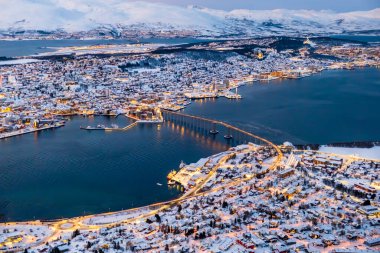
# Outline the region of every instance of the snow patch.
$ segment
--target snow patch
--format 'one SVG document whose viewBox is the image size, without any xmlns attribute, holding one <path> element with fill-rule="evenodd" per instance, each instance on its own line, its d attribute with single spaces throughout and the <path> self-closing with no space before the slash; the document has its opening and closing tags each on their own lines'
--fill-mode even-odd
<svg viewBox="0 0 380 253">
<path fill-rule="evenodd" d="M 52 31 L 58 29 L 62 29 L 69 32 L 80 31 L 85 31 L 102 27 L 111 29 L 120 30 L 124 26 L 144 24 L 153 29 L 159 30 L 165 28 L 169 29 L 173 28 L 212 31 L 223 33 L 232 33 L 238 31 L 244 31 L 248 34 L 252 33 L 261 34 L 269 32 L 285 32 L 290 29 L 300 32 L 337 32 L 361 30 L 380 29 L 380 8 L 369 11 L 361 11 L 341 13 L 327 10 L 318 11 L 312 10 L 288 10 L 284 9 L 268 10 L 258 10 L 238 9 L 230 11 L 218 10 L 193 6 L 183 7 L 160 3 L 146 2 L 127 2 L 123 0 L 41 0 L 37 1 L 23 0 L 13 0 L 11 1 L 3 1 L 0 11 L 0 29 L 7 30 L 41 30 Z"/>
<path fill-rule="evenodd" d="M 323 152 L 340 154 L 343 155 L 353 155 L 368 159 L 375 159 L 380 160 L 380 146 L 378 146 L 370 148 L 354 148 L 338 147 L 320 146 L 319 151 Z"/>
</svg>

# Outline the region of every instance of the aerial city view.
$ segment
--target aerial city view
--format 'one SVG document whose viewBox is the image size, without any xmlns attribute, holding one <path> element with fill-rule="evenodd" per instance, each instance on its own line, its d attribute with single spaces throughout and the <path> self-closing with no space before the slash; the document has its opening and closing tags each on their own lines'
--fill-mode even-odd
<svg viewBox="0 0 380 253">
<path fill-rule="evenodd" d="M 223 252 L 240 253 L 263 252 L 329 252 L 333 253 L 380 252 L 380 0 L 286 0 L 176 0 L 0 0 L 0 252 L 58 253 L 63 252 L 115 253 L 120 252 Z"/>
</svg>

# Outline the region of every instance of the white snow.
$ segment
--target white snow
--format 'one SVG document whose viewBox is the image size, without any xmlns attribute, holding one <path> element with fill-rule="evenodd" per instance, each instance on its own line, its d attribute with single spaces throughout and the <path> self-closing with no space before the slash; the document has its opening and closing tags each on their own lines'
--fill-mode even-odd
<svg viewBox="0 0 380 253">
<path fill-rule="evenodd" d="M 319 151 L 324 152 L 339 154 L 344 155 L 353 155 L 358 156 L 369 159 L 376 159 L 380 160 L 380 146 L 378 146 L 370 148 L 355 148 L 335 147 L 321 146 L 319 150 Z"/>
<path fill-rule="evenodd" d="M 0 61 L 0 66 L 5 65 L 9 65 L 24 64 L 38 62 L 42 60 L 32 59 L 19 59 L 17 60 L 12 60 L 4 61 Z"/>
<path fill-rule="evenodd" d="M 316 11 L 312 10 L 288 10 L 284 9 L 268 10 L 256 10 L 240 9 L 229 11 L 201 8 L 192 6 L 182 7 L 160 3 L 117 0 L 46 0 L 42 1 L 18 0 L 2 1 L 0 12 L 0 29 L 39 29 L 48 30 L 63 29 L 67 31 L 83 31 L 101 27 L 105 27 L 118 30 L 123 26 L 137 24 L 145 24 L 154 29 L 177 27 L 185 29 L 191 28 L 195 29 L 228 32 L 238 29 L 246 29 L 251 32 L 264 32 L 293 30 L 305 32 L 337 32 L 359 30 L 380 29 L 380 8 L 369 11 L 363 11 L 340 13 L 327 10 Z M 248 21 L 255 21 L 243 26 L 240 22 Z"/>
</svg>

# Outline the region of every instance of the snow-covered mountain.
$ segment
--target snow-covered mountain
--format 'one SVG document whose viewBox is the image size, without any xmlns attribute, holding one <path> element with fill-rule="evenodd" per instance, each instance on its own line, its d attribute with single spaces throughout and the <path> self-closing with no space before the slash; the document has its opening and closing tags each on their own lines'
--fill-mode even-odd
<svg viewBox="0 0 380 253">
<path fill-rule="evenodd" d="M 204 35 L 233 35 L 238 36 L 259 35 L 321 34 L 371 30 L 380 30 L 380 8 L 369 11 L 363 11 L 340 13 L 329 11 L 299 10 L 249 10 L 243 9 L 227 11 L 196 7 L 197 6 L 182 7 L 150 2 L 127 2 L 123 0 L 15 0 L 9 1 L 1 0 L 0 17 L 0 30 L 10 32 L 18 32 L 38 30 L 43 31 L 59 31 L 72 32 L 105 30 L 112 31 L 113 36 L 131 28 L 154 31 L 191 30 Z"/>
</svg>

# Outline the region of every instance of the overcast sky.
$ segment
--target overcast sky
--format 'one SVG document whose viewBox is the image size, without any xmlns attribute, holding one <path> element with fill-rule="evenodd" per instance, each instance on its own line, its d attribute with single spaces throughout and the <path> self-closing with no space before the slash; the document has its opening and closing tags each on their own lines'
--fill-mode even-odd
<svg viewBox="0 0 380 253">
<path fill-rule="evenodd" d="M 145 0 L 145 1 L 166 3 L 185 6 L 190 5 L 197 5 L 211 8 L 228 10 L 241 8 L 266 10 L 275 9 L 303 9 L 326 10 L 332 10 L 340 12 L 363 10 L 370 10 L 376 8 L 380 8 L 380 0 Z"/>
</svg>

